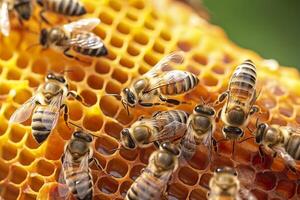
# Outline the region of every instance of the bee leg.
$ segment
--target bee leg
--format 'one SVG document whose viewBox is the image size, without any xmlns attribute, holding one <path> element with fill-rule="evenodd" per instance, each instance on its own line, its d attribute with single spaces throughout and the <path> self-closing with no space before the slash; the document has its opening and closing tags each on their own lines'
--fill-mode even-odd
<svg viewBox="0 0 300 200">
<path fill-rule="evenodd" d="M 66 48 L 63 52 L 65 56 L 76 60 L 80 62 L 82 62 L 86 64 L 90 64 L 89 63 L 84 61 L 73 55 L 68 52 L 70 49 L 71 48 Z"/>
<path fill-rule="evenodd" d="M 64 108 L 64 119 L 66 126 L 70 129 L 72 128 L 69 127 L 68 120 L 68 108 L 66 104 L 63 104 L 61 107 L 61 109 Z"/>
<path fill-rule="evenodd" d="M 217 123 L 218 123 L 221 117 L 222 109 L 220 109 L 217 114 L 216 119 L 215 119 Z"/>
<path fill-rule="evenodd" d="M 161 95 L 159 95 L 160 100 L 174 105 L 185 104 L 190 104 L 188 103 L 183 101 L 179 101 L 175 99 L 170 99 L 166 98 Z"/>
<path fill-rule="evenodd" d="M 44 13 L 47 11 L 44 9 L 42 9 L 39 14 L 41 19 L 43 19 L 41 20 L 45 22 L 49 25 L 51 25 L 51 24 L 46 18 L 44 15 Z"/>
<path fill-rule="evenodd" d="M 87 104 L 83 101 L 83 98 L 74 91 L 69 91 L 67 95 L 68 96 L 70 96 L 77 100 L 85 106 L 91 106 Z"/>
<path fill-rule="evenodd" d="M 230 92 L 226 91 L 224 92 L 218 96 L 218 98 L 214 103 L 214 105 L 217 105 L 223 102 L 228 95 L 228 93 Z"/>
<path fill-rule="evenodd" d="M 153 143 L 156 149 L 157 148 L 158 149 L 160 145 L 161 144 L 157 141 L 153 142 Z"/>
<path fill-rule="evenodd" d="M 252 108 L 250 110 L 249 115 L 253 115 L 255 113 L 260 111 L 260 108 L 257 106 L 256 105 L 252 106 Z"/>
<path fill-rule="evenodd" d="M 211 141 L 212 139 L 212 145 L 215 152 L 219 152 L 218 151 L 217 141 L 212 137 Z"/>
<path fill-rule="evenodd" d="M 101 165 L 97 159 L 93 157 L 89 159 L 89 163 L 91 166 L 94 162 L 95 164 L 99 170 L 104 171 L 103 167 Z"/>
<path fill-rule="evenodd" d="M 265 159 L 265 154 L 263 150 L 263 146 L 261 145 L 259 145 L 259 154 L 261 159 L 261 163 L 264 163 Z M 276 155 L 276 152 L 275 153 Z"/>
<path fill-rule="evenodd" d="M 151 103 L 139 101 L 139 105 L 146 107 L 150 107 L 154 106 L 163 105 L 160 103 Z"/>
</svg>

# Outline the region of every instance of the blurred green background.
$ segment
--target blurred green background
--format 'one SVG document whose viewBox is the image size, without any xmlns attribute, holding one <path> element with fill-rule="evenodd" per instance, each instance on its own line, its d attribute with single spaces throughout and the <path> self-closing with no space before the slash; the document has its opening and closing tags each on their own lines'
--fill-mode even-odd
<svg viewBox="0 0 300 200">
<path fill-rule="evenodd" d="M 201 0 L 209 12 L 210 17 L 210 21 L 214 24 L 220 25 L 226 32 L 231 40 L 237 43 L 242 47 L 254 50 L 255 51 L 265 58 L 275 58 L 281 65 L 292 66 L 296 67 L 300 70 L 300 0 Z"/>
</svg>

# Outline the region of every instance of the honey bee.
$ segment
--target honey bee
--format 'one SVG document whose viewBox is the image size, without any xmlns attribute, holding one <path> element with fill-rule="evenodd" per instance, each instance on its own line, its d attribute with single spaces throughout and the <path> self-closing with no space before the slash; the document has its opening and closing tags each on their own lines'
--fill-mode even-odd
<svg viewBox="0 0 300 200">
<path fill-rule="evenodd" d="M 60 14 L 68 16 L 80 16 L 86 14 L 86 10 L 82 3 L 81 3 L 77 0 L 37 0 L 37 2 L 42 8 L 42 10 L 40 12 L 40 16 L 45 22 L 49 24 L 49 22 L 44 15 L 45 12 L 48 11 L 54 12 Z"/>
<path fill-rule="evenodd" d="M 66 197 L 69 190 L 77 200 L 93 200 L 93 180 L 91 172 L 89 166 L 95 163 L 99 169 L 103 170 L 97 159 L 93 158 L 93 149 L 91 144 L 94 138 L 90 134 L 80 130 L 73 133 L 72 137 L 69 142 L 65 145 L 63 157 L 62 155 L 61 159 L 62 165 L 62 169 L 59 178 L 59 182 L 62 183 L 58 189 L 60 197 Z M 65 184 L 69 188 L 65 190 Z"/>
<path fill-rule="evenodd" d="M 265 123 L 261 123 L 257 125 L 257 128 L 254 133 L 255 137 L 257 143 L 260 144 L 259 149 L 259 153 L 263 158 L 264 153 L 263 149 L 272 152 L 274 157 L 279 154 L 286 162 L 288 166 L 292 171 L 296 171 L 295 166 L 296 165 L 295 160 L 300 160 L 300 132 L 299 128 L 290 127 L 290 126 L 269 125 Z"/>
<path fill-rule="evenodd" d="M 31 126 L 32 126 L 32 133 L 36 141 L 40 144 L 45 141 L 55 126 L 59 117 L 60 110 L 64 108 L 64 119 L 67 126 L 68 126 L 68 108 L 65 102 L 68 97 L 72 97 L 84 104 L 81 96 L 79 96 L 75 91 L 69 91 L 68 83 L 63 75 L 56 75 L 50 72 L 45 78 L 45 83 L 39 86 L 35 94 L 13 113 L 10 119 L 10 123 L 20 123 L 26 121 L 30 116 L 33 111 Z"/>
<path fill-rule="evenodd" d="M 70 58 L 73 58 L 77 60 L 81 60 L 68 52 L 72 49 L 74 51 L 83 55 L 95 57 L 103 56 L 108 54 L 107 48 L 105 46 L 102 40 L 96 35 L 90 31 L 96 27 L 100 22 L 100 20 L 96 18 L 89 18 L 87 19 L 83 19 L 60 26 L 48 30 L 46 29 L 42 29 L 40 35 L 40 44 L 45 48 L 51 48 L 56 49 L 63 50 L 64 55 Z"/>
<path fill-rule="evenodd" d="M 169 111 L 161 111 L 157 112 L 153 115 L 151 119 L 142 118 L 132 124 L 130 128 L 126 128 L 121 131 L 121 143 L 124 148 L 129 149 L 136 149 L 137 147 L 144 148 L 151 146 L 153 142 L 156 144 L 163 141 L 169 141 L 177 139 L 181 137 L 184 133 L 186 129 L 186 123 L 189 115 L 187 112 L 179 110 L 171 110 Z"/>
<path fill-rule="evenodd" d="M 162 143 L 159 149 L 153 152 L 150 157 L 148 166 L 144 169 L 141 174 L 130 187 L 124 200 L 142 200 L 140 199 L 149 200 L 154 200 L 161 199 L 162 196 L 166 194 L 168 187 L 168 183 L 172 176 L 173 172 L 177 169 L 178 165 L 178 157 L 180 156 L 180 152 L 179 148 L 175 145 L 170 143 Z"/>
<path fill-rule="evenodd" d="M 231 200 L 239 200 L 243 199 L 252 200 L 256 200 L 256 197 L 249 191 L 245 188 L 241 186 L 236 170 L 230 167 L 221 167 L 216 169 L 213 176 L 210 180 L 209 185 L 210 191 L 207 196 L 208 196 L 208 200 L 224 200 L 222 199 Z"/>
<path fill-rule="evenodd" d="M 227 96 L 227 100 L 223 107 L 218 114 L 218 118 L 221 118 L 225 125 L 222 130 L 223 134 L 226 139 L 234 140 L 238 139 L 242 137 L 244 133 L 243 128 L 248 126 L 249 120 L 249 116 L 259 111 L 259 108 L 254 104 L 257 98 L 256 85 L 256 68 L 251 60 L 246 60 L 236 68 L 231 78 L 228 90 L 220 95 L 217 102 L 223 102 Z"/>
<path fill-rule="evenodd" d="M 181 150 L 182 154 L 185 159 L 189 159 L 192 158 L 196 151 L 197 147 L 198 144 L 202 143 L 207 146 L 208 146 L 210 150 L 213 144 L 214 144 L 214 140 L 212 136 L 214 132 L 216 127 L 215 120 L 215 111 L 211 106 L 205 105 L 197 105 L 194 109 L 193 114 L 190 115 L 187 122 L 187 130 L 181 141 Z"/>
<path fill-rule="evenodd" d="M 169 66 L 170 62 L 178 63 L 182 63 L 183 59 L 183 52 L 174 52 L 164 58 L 159 62 L 149 71 L 133 82 L 130 86 L 123 89 L 121 95 L 115 94 L 110 94 L 115 96 L 120 99 L 124 107 L 129 115 L 129 107 L 134 108 L 138 104 L 142 106 L 149 107 L 162 104 L 157 102 L 155 104 L 153 101 L 154 97 L 159 97 L 160 100 L 167 103 L 177 105 L 181 103 L 177 100 L 167 98 L 167 96 L 172 96 L 182 94 L 187 92 L 196 87 L 199 82 L 197 76 L 189 72 L 177 70 L 163 71 L 167 67 Z"/>
<path fill-rule="evenodd" d="M 0 0 L 0 29 L 2 33 L 4 36 L 8 36 L 10 32 L 10 25 L 9 16 L 9 12 L 14 10 L 16 12 L 20 22 L 22 23 L 22 20 L 26 20 L 27 21 L 31 17 L 32 11 L 32 4 L 31 0 Z"/>
</svg>

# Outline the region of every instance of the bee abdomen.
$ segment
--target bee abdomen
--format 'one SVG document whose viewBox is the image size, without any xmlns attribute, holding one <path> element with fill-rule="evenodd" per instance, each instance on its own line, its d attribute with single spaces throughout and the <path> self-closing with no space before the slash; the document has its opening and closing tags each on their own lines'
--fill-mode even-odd
<svg viewBox="0 0 300 200">
<path fill-rule="evenodd" d="M 175 121 L 180 122 L 184 124 L 186 124 L 189 116 L 190 115 L 186 112 L 181 110 L 171 110 L 169 111 L 164 111 L 157 114 L 153 117 L 155 120 L 159 120 L 163 119 L 165 123 L 160 125 L 162 126 L 161 127 L 157 127 L 159 131 L 163 129 L 167 125 Z M 177 127 L 174 127 L 175 131 Z"/>
<path fill-rule="evenodd" d="M 254 93 L 256 84 L 256 69 L 254 65 L 251 61 L 247 60 L 244 62 L 236 68 L 230 82 L 230 93 L 235 97 L 242 99 L 248 99 L 252 97 Z"/>
<path fill-rule="evenodd" d="M 66 15 L 71 16 L 78 16 L 82 15 L 86 13 L 86 11 L 83 5 L 77 0 L 48 0 L 45 8 L 51 11 Z"/>
<path fill-rule="evenodd" d="M 199 80 L 196 75 L 193 74 L 188 72 L 184 72 L 181 71 L 177 73 L 184 73 L 186 77 L 184 78 L 180 81 L 165 85 L 160 88 L 160 92 L 165 95 L 173 95 L 182 94 L 194 88 L 194 87 L 198 85 L 199 81 Z M 176 76 L 176 73 L 171 74 L 174 76 Z M 170 75 L 172 72 L 171 70 Z M 167 73 L 166 78 L 168 75 Z M 180 76 L 180 74 L 177 75 Z"/>
<path fill-rule="evenodd" d="M 52 116 L 56 114 L 55 112 L 47 111 L 47 108 L 45 107 L 37 107 L 33 114 L 32 119 L 32 124 L 31 122 L 32 129 L 32 133 L 34 137 L 38 143 L 42 143 L 45 139 L 46 140 L 49 135 L 51 131 L 54 117 Z"/>
<path fill-rule="evenodd" d="M 296 160 L 300 160 L 300 136 L 298 135 L 291 135 L 289 139 L 285 146 L 285 148 L 287 152 L 290 156 Z"/>
<path fill-rule="evenodd" d="M 132 185 L 128 191 L 126 196 L 125 199 L 126 200 L 142 200 L 140 199 L 147 200 L 154 200 L 159 199 L 159 198 L 161 195 L 161 191 L 163 191 L 163 187 L 162 189 L 153 178 L 146 173 L 142 173 Z"/>
<path fill-rule="evenodd" d="M 104 45 L 98 48 L 85 48 L 78 46 L 74 47 L 74 49 L 75 51 L 84 55 L 86 55 L 96 57 L 104 56 L 108 54 L 108 50 L 107 49 Z"/>
</svg>

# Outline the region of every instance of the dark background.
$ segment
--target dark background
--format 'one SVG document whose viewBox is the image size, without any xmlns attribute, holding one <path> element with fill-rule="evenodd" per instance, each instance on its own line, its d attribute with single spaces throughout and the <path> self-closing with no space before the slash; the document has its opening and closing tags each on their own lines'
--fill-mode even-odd
<svg viewBox="0 0 300 200">
<path fill-rule="evenodd" d="M 272 58 L 277 60 L 281 65 L 292 66 L 300 69 L 300 0 L 201 0 L 209 12 L 211 22 L 220 26 L 226 31 L 230 39 L 242 47 L 254 50 L 255 51 L 265 58 L 270 59 Z"/>
</svg>

